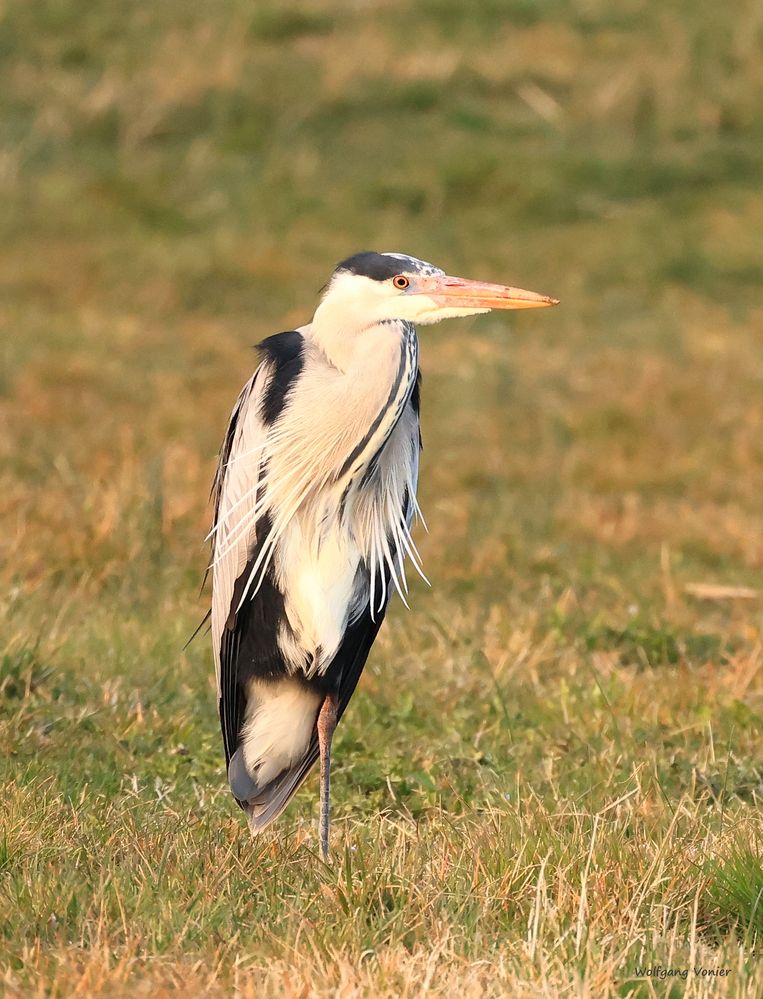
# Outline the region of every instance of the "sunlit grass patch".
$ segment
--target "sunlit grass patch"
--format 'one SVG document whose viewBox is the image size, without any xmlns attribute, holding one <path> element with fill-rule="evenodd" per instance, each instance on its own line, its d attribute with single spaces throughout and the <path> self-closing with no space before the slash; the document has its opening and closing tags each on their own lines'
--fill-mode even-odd
<svg viewBox="0 0 763 999">
<path fill-rule="evenodd" d="M 749 947 L 756 947 L 763 935 L 763 862 L 758 838 L 751 842 L 744 840 L 731 845 L 725 856 L 720 857 L 710 865 L 708 882 L 704 899 L 704 917 L 709 925 L 718 929 L 728 928 L 737 932 Z"/>
</svg>

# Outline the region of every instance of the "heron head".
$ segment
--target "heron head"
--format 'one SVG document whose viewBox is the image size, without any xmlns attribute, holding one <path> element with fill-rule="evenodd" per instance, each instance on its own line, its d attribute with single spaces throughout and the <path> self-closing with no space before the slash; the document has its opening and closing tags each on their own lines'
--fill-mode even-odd
<svg viewBox="0 0 763 999">
<path fill-rule="evenodd" d="M 338 264 L 326 291 L 320 308 L 342 314 L 349 327 L 364 328 L 372 324 L 393 320 L 401 320 L 421 324 L 431 324 L 447 318 L 468 316 L 497 309 L 517 309 L 540 308 L 559 304 L 555 299 L 518 288 L 452 277 L 428 262 L 400 253 L 380 253 L 368 251 L 356 254 Z"/>
</svg>

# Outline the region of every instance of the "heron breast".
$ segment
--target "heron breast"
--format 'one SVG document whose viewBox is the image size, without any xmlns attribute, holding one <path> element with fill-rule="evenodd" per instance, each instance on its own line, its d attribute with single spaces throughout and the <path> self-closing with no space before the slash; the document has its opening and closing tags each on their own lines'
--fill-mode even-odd
<svg viewBox="0 0 763 999">
<path fill-rule="evenodd" d="M 285 612 L 289 626 L 279 640 L 285 660 L 294 670 L 301 669 L 309 675 L 324 672 L 329 666 L 342 642 L 353 607 L 357 600 L 358 578 L 361 573 L 361 554 L 353 540 L 337 521 L 327 528 L 323 523 L 320 539 L 305 518 L 297 516 L 287 529 L 279 546 L 277 565 L 279 587 L 285 595 Z"/>
</svg>

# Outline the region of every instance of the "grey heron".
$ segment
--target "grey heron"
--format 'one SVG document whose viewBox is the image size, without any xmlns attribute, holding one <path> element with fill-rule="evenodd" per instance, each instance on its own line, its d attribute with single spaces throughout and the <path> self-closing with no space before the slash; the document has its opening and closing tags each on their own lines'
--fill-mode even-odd
<svg viewBox="0 0 763 999">
<path fill-rule="evenodd" d="M 422 571 L 411 533 L 419 468 L 419 352 L 416 325 L 501 309 L 524 309 L 557 305 L 556 300 L 526 290 L 453 277 L 431 264 L 404 254 L 366 251 L 350 257 L 336 266 L 309 325 L 276 334 L 259 343 L 260 363 L 235 403 L 220 453 L 213 491 L 211 628 L 227 774 L 232 794 L 247 814 L 252 832 L 259 832 L 280 815 L 316 761 L 320 760 L 320 847 L 323 858 L 328 856 L 331 737 L 353 694 L 393 592 L 405 599 L 404 559 Z"/>
</svg>

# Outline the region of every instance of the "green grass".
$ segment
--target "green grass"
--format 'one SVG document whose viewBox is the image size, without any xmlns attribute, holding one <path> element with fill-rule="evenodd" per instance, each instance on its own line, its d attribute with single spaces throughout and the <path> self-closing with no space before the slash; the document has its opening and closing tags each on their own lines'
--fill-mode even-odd
<svg viewBox="0 0 763 999">
<path fill-rule="evenodd" d="M 583 0 L 381 3 L 74 4 L 71 0 L 9 0 L 0 17 L 0 621 L 0 982 L 6 995 L 133 995 L 752 996 L 760 994 L 762 721 L 760 572 L 763 565 L 763 363 L 760 352 L 763 131 L 760 5 Z M 183 650 L 209 599 L 198 598 L 213 460 L 234 396 L 254 365 L 251 343 L 306 320 L 335 261 L 366 246 L 412 252 L 467 276 L 506 281 L 559 296 L 562 308 L 535 315 L 485 317 L 423 330 L 424 429 L 421 500 L 431 532 L 417 535 L 432 589 L 414 582 L 411 613 L 395 603 L 336 741 L 334 860 L 328 868 L 316 856 L 316 785 L 311 779 L 274 830 L 253 843 L 225 787 L 209 648 L 202 637 Z M 637 978 L 637 967 L 689 968 L 687 979 Z M 730 970 L 723 978 L 699 978 L 693 967 Z"/>
</svg>

